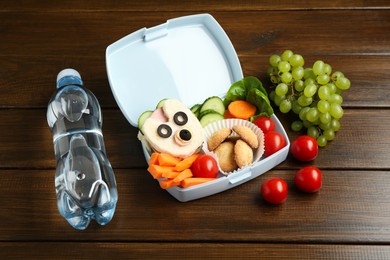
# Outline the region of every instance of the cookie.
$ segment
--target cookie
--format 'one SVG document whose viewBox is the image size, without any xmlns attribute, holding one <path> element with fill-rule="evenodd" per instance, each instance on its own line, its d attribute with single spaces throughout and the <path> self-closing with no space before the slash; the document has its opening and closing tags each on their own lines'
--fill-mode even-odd
<svg viewBox="0 0 390 260">
<path fill-rule="evenodd" d="M 249 128 L 245 126 L 241 126 L 237 125 L 235 126 L 233 126 L 233 130 L 241 137 L 241 139 L 245 141 L 251 148 L 256 149 L 259 147 L 259 142 L 257 137 L 255 133 Z"/>
<path fill-rule="evenodd" d="M 221 129 L 212 134 L 212 135 L 208 141 L 207 142 L 208 148 L 210 151 L 214 151 L 231 133 L 232 132 L 231 129 L 227 128 L 222 128 L 224 129 Z"/>
<path fill-rule="evenodd" d="M 230 142 L 223 142 L 216 148 L 214 152 L 217 156 L 219 165 L 222 171 L 226 172 L 230 172 L 235 170 L 238 167 L 235 161 L 234 156 L 234 144 Z"/>
<path fill-rule="evenodd" d="M 237 143 L 235 142 L 240 139 L 240 137 L 236 135 L 232 136 L 229 136 L 229 137 L 225 139 L 225 141 L 230 142 L 234 143 L 233 144 Z"/>
<path fill-rule="evenodd" d="M 241 140 L 237 140 L 236 144 L 234 146 L 234 159 L 239 168 L 245 167 L 253 162 L 253 151 L 251 147 L 244 141 L 240 139 Z"/>
</svg>

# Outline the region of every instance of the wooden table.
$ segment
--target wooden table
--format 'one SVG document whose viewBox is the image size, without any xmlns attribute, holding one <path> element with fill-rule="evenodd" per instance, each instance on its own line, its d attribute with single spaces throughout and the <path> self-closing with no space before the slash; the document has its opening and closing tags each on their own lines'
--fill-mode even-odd
<svg viewBox="0 0 390 260">
<path fill-rule="evenodd" d="M 330 259 L 390 259 L 390 115 L 390 3 L 384 0 L 370 1 L 246 1 L 225 1 L 225 3 L 205 1 L 141 1 L 137 4 L 130 1 L 24 1 L 5 0 L 0 2 L 0 221 L 0 255 L 2 259 L 10 257 L 27 258 L 136 258 L 143 259 L 166 258 L 219 258 Z M 267 83 L 266 72 L 268 56 L 288 48 L 303 55 L 308 65 L 319 59 L 329 62 L 334 69 L 343 71 L 352 81 L 352 88 L 344 93 L 342 127 L 334 141 L 320 151 L 316 160 L 311 163 L 299 163 L 291 157 L 265 174 L 236 188 L 196 201 L 180 203 L 159 187 L 146 170 L 146 164 L 137 135 L 137 129 L 129 124 L 119 109 L 111 93 L 105 68 L 105 50 L 107 46 L 124 36 L 143 27 L 150 27 L 163 23 L 168 19 L 196 13 L 211 13 L 225 30 L 237 50 L 245 76 L 254 75 Z M 55 161 L 51 134 L 46 121 L 46 106 L 55 88 L 55 79 L 58 72 L 65 67 L 72 67 L 80 71 L 86 86 L 93 91 L 101 103 L 104 120 L 103 129 L 108 156 L 114 168 L 119 192 L 119 199 L 114 219 L 105 227 L 93 223 L 86 231 L 73 230 L 57 211 L 54 187 Z M 316 194 L 305 194 L 294 188 L 293 177 L 298 168 L 312 163 L 322 170 L 324 178 L 322 190 Z M 282 205 L 274 206 L 267 204 L 259 193 L 260 186 L 268 177 L 283 177 L 290 186 L 288 200 Z M 289 129 L 290 117 L 277 113 L 292 141 L 297 135 Z"/>
</svg>

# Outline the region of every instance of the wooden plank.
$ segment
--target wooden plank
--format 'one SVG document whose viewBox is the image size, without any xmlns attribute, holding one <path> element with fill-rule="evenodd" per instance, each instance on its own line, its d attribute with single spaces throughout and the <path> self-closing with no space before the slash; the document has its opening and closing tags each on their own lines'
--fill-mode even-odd
<svg viewBox="0 0 390 260">
<path fill-rule="evenodd" d="M 368 109 L 345 109 L 345 113 L 341 121 L 341 129 L 337 134 L 335 140 L 328 144 L 326 148 L 321 148 L 318 156 L 314 163 L 319 167 L 335 169 L 390 169 L 390 163 L 388 156 L 390 149 L 390 128 L 390 117 L 389 113 Z M 2 110 L 0 112 L 0 128 L 4 130 L 0 136 L 0 168 L 55 168 L 54 154 L 51 134 L 46 122 L 46 110 L 38 109 L 34 110 L 22 109 Z M 129 124 L 119 110 L 103 110 L 103 130 L 107 153 L 114 168 L 122 168 L 145 167 L 146 163 L 143 157 L 140 143 L 137 138 L 137 129 Z M 289 126 L 292 118 L 285 115 L 278 115 L 288 132 L 291 141 L 299 134 L 290 131 Z M 299 165 L 294 159 L 290 157 L 278 167 L 286 169 Z"/>
<path fill-rule="evenodd" d="M 255 55 L 259 53 L 268 53 L 287 48 L 293 49 L 307 55 L 327 55 L 336 54 L 343 55 L 382 54 L 386 55 L 390 53 L 389 49 L 390 35 L 382 32 L 390 31 L 390 10 L 319 10 L 313 11 L 282 12 L 278 11 L 250 12 L 210 12 L 217 20 L 225 30 L 240 55 Z M 85 12 L 81 14 L 77 12 L 49 12 L 44 14 L 35 12 L 20 13 L 16 12 L 1 12 L 0 17 L 0 29 L 2 36 L 0 43 L 0 55 L 25 56 L 37 56 L 41 58 L 54 55 L 65 57 L 72 55 L 79 57 L 84 56 L 103 56 L 107 46 L 130 33 L 145 27 L 151 27 L 163 23 L 168 19 L 193 14 L 193 12 L 154 12 L 145 14 L 145 12 Z M 313 32 L 308 32 L 303 25 L 309 25 Z"/>
<path fill-rule="evenodd" d="M 102 227 L 93 222 L 86 231 L 76 231 L 57 212 L 54 188 L 54 170 L 0 170 L 0 199 L 2 207 L 0 214 L 0 241 L 27 242 L 51 241 L 74 242 L 78 241 L 155 242 L 189 241 L 206 242 L 296 243 L 345 244 L 390 244 L 390 195 L 387 191 L 390 184 L 387 171 L 341 171 L 323 170 L 323 187 L 317 194 L 307 194 L 299 191 L 293 184 L 294 170 L 285 171 L 273 170 L 253 180 L 222 193 L 198 200 L 184 203 L 179 202 L 159 187 L 158 183 L 143 169 L 116 169 L 115 173 L 118 187 L 119 198 L 114 219 L 106 226 Z M 280 177 L 285 179 L 290 187 L 287 201 L 281 205 L 269 205 L 262 198 L 259 191 L 262 183 L 269 177 Z"/>
<path fill-rule="evenodd" d="M 46 117 L 46 110 L 30 110 L 26 109 L 18 110 L 3 110 L 0 110 L 0 127 L 4 130 L 0 136 L 0 155 L 0 167 L 33 168 L 51 168 L 55 167 L 54 149 L 51 133 L 47 124 Z M 103 111 L 103 131 L 105 144 L 108 157 L 113 167 L 145 167 L 146 162 L 141 151 L 141 144 L 137 137 L 138 129 L 131 126 L 126 120 L 119 110 Z"/>
<path fill-rule="evenodd" d="M 198 259 L 202 258 L 209 259 L 286 259 L 290 260 L 341 259 L 368 259 L 385 260 L 390 258 L 390 246 L 386 245 L 321 245 L 309 244 L 305 245 L 299 244 L 272 244 L 252 243 L 248 244 L 240 243 L 229 244 L 219 243 L 92 243 L 84 243 L 80 244 L 75 242 L 68 243 L 44 242 L 37 243 L 12 242 L 8 243 L 0 243 L 0 256 L 7 258 L 31 258 L 68 259 L 72 258 L 83 259 L 95 259 L 99 258 L 108 259 L 121 259 L 125 258 L 136 259 Z"/>
<path fill-rule="evenodd" d="M 0 65 L 3 69 L 0 73 L 0 106 L 5 108 L 14 107 L 33 107 L 46 108 L 49 100 L 55 89 L 56 74 L 65 67 L 72 67 L 79 70 L 85 84 L 97 97 L 102 107 L 109 108 L 117 108 L 107 77 L 104 53 L 94 56 L 50 56 L 43 59 L 34 56 L 22 57 L 5 56 L 0 61 Z M 304 56 L 307 66 L 311 66 L 315 60 L 320 59 L 332 65 L 334 70 L 340 70 L 352 81 L 351 89 L 343 93 L 344 100 L 343 107 L 390 107 L 390 90 L 389 86 L 390 76 L 388 69 L 390 62 L 390 56 L 370 55 L 353 55 L 349 56 L 339 55 L 308 55 L 300 49 L 294 50 Z M 266 85 L 270 85 L 266 72 L 268 65 L 269 56 L 275 53 L 281 53 L 282 49 L 267 53 L 264 49 L 259 54 L 251 55 L 240 55 L 239 59 L 245 76 L 257 76 Z M 147 82 L 141 87 L 147 87 Z"/>
<path fill-rule="evenodd" d="M 324 9 L 372 9 L 389 8 L 389 2 L 384 0 L 364 1 L 343 0 L 333 1 L 323 1 L 319 0 L 309 1 L 298 0 L 293 2 L 286 0 L 279 1 L 267 0 L 259 2 L 253 1 L 244 1 L 236 0 L 211 2 L 204 0 L 197 1 L 193 0 L 184 2 L 175 0 L 164 1 L 157 6 L 155 1 L 148 0 L 142 1 L 117 1 L 113 2 L 109 1 L 81 1 L 71 0 L 66 2 L 48 1 L 36 3 L 36 1 L 31 1 L 27 0 L 19 1 L 17 6 L 10 0 L 1 1 L 0 10 L 7 11 L 35 11 L 39 12 L 62 11 L 120 11 L 124 10 L 129 11 L 146 11 L 150 12 L 161 11 L 217 11 L 245 11 L 268 10 L 301 10 Z"/>
</svg>

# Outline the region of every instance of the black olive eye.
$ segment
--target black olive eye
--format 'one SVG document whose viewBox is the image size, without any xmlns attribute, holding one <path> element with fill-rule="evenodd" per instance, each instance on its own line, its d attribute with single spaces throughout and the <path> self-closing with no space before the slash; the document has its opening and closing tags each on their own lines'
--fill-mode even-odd
<svg viewBox="0 0 390 260">
<path fill-rule="evenodd" d="M 158 128 L 157 131 L 158 135 L 163 138 L 167 138 L 171 136 L 172 132 L 172 131 L 171 127 L 165 124 L 161 124 Z"/>
<path fill-rule="evenodd" d="M 192 137 L 192 135 L 190 131 L 186 129 L 184 129 L 180 131 L 179 134 L 179 139 L 186 142 L 190 141 Z"/>
<path fill-rule="evenodd" d="M 177 125 L 181 126 L 186 124 L 188 122 L 188 118 L 186 114 L 183 112 L 180 111 L 178 112 L 174 115 L 174 121 Z"/>
</svg>

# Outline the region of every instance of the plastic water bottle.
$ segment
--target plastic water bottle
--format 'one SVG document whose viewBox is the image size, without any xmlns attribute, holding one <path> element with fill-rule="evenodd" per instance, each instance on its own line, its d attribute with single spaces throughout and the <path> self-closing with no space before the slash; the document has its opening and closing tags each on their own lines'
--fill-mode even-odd
<svg viewBox="0 0 390 260">
<path fill-rule="evenodd" d="M 73 69 L 64 69 L 57 75 L 57 90 L 48 104 L 47 119 L 53 138 L 55 156 L 57 163 L 55 179 L 55 187 L 59 212 L 74 228 L 82 230 L 87 228 L 93 218 L 102 226 L 111 221 L 115 211 L 118 195 L 114 173 L 106 154 L 102 131 L 102 118 L 100 106 L 97 99 L 92 92 L 84 87 L 79 73 Z"/>
</svg>

